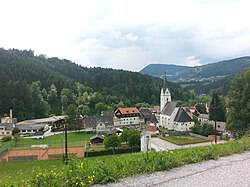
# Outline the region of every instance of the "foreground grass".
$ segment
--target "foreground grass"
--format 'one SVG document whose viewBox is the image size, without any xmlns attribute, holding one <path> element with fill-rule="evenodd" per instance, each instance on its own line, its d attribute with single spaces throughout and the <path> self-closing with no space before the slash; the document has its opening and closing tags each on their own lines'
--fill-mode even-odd
<svg viewBox="0 0 250 187">
<path fill-rule="evenodd" d="M 247 136 L 237 141 L 229 143 L 200 147 L 195 147 L 187 149 L 181 149 L 172 151 L 154 152 L 147 154 L 138 153 L 132 154 L 118 155 L 88 158 L 82 159 L 72 159 L 66 167 L 60 161 L 54 162 L 54 168 L 51 160 L 49 165 L 44 161 L 37 162 L 41 169 L 36 170 L 30 177 L 20 177 L 16 182 L 14 178 L 11 180 L 5 180 L 0 183 L 4 182 L 8 185 L 11 184 L 23 186 L 31 185 L 32 186 L 82 186 L 97 183 L 102 183 L 113 182 L 129 176 L 147 173 L 151 173 L 157 171 L 167 170 L 172 168 L 181 166 L 187 164 L 199 162 L 206 160 L 215 159 L 222 156 L 230 155 L 236 153 L 241 153 L 247 150 L 250 150 L 250 136 Z M 5 163 L 4 162 L 6 170 L 8 170 L 8 164 L 13 164 L 14 170 L 15 166 L 19 168 L 21 163 Z M 33 162 L 26 163 L 30 168 L 30 172 L 31 174 Z M 2 172 L 0 169 L 0 175 L 2 178 Z M 29 170 L 28 166 L 25 170 Z M 49 167 L 46 169 L 45 165 Z M 0 166 L 2 169 L 2 163 Z"/>
</svg>

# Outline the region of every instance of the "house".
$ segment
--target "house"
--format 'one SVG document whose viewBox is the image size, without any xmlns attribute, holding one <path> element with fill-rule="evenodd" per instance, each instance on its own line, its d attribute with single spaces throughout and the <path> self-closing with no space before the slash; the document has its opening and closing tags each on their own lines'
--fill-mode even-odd
<svg viewBox="0 0 250 187">
<path fill-rule="evenodd" d="M 151 151 L 151 136 L 149 132 L 145 129 L 141 132 L 141 152 L 145 152 L 143 153 Z"/>
<path fill-rule="evenodd" d="M 17 122 L 17 119 L 12 117 L 12 110 L 10 110 L 10 113 L 8 118 L 7 116 L 2 118 L 1 117 L 0 124 L 0 137 L 7 135 L 12 135 L 12 131 L 14 128 Z"/>
<path fill-rule="evenodd" d="M 209 115 L 207 114 L 199 114 L 198 119 L 198 121 L 203 123 L 204 122 L 210 121 L 209 120 Z"/>
<path fill-rule="evenodd" d="M 90 143 L 92 144 L 103 143 L 104 141 L 104 136 L 100 135 L 95 135 L 90 138 Z"/>
<path fill-rule="evenodd" d="M 150 122 L 150 121 L 152 114 L 151 110 L 147 108 L 141 108 L 139 109 L 140 115 L 140 119 L 143 124 L 149 124 Z"/>
<path fill-rule="evenodd" d="M 86 132 L 106 133 L 107 132 L 111 131 L 112 128 L 113 130 L 114 124 L 113 117 L 113 113 L 107 112 L 102 112 L 102 113 L 99 117 L 98 115 L 94 116 L 88 116 L 84 117 L 83 121 L 84 127 L 86 130 Z"/>
<path fill-rule="evenodd" d="M 188 131 L 192 129 L 190 128 L 194 126 L 194 123 L 191 118 L 185 110 L 184 108 L 180 107 L 179 106 L 178 111 L 175 117 L 174 122 L 174 130 L 177 131 Z"/>
<path fill-rule="evenodd" d="M 115 111 L 115 115 L 114 120 L 115 124 L 113 125 L 118 126 L 134 125 L 138 125 L 140 121 L 139 116 L 140 118 L 140 113 L 138 109 L 136 108 L 119 108 Z M 117 119 L 118 117 L 118 121 Z"/>
<path fill-rule="evenodd" d="M 17 122 L 17 126 L 20 130 L 20 134 L 27 133 L 34 133 L 40 131 L 42 128 L 44 132 L 45 131 L 47 131 L 51 125 L 52 127 L 53 128 L 60 129 L 64 128 L 65 118 L 67 117 L 63 116 L 53 116 L 48 118 L 34 119 L 22 121 L 18 123 Z"/>
<path fill-rule="evenodd" d="M 167 83 L 166 76 L 165 74 L 164 79 L 163 86 L 161 90 L 160 103 L 161 109 L 160 118 L 160 122 L 159 126 L 165 127 L 165 128 L 169 130 L 182 131 L 188 131 L 194 124 L 190 116 L 192 115 L 190 110 L 185 107 L 180 106 L 177 102 L 175 102 L 171 101 L 171 94 L 168 88 Z"/>
<path fill-rule="evenodd" d="M 224 133 L 226 130 L 226 122 L 216 121 L 216 131 L 222 133 Z M 204 121 L 201 123 L 205 123 L 211 125 L 215 128 L 215 121 L 207 120 L 209 121 Z"/>
<path fill-rule="evenodd" d="M 24 122 L 26 123 L 21 122 L 23 123 L 17 123 L 16 127 L 20 130 L 20 134 L 25 134 L 29 133 L 31 134 L 43 131 L 47 131 L 49 129 L 49 125 L 47 124 L 43 124 L 45 123 L 38 124 L 30 122 Z"/>
<path fill-rule="evenodd" d="M 0 123 L 0 136 L 11 135 L 12 135 L 12 131 L 14 127 L 14 124 L 12 123 Z"/>
</svg>

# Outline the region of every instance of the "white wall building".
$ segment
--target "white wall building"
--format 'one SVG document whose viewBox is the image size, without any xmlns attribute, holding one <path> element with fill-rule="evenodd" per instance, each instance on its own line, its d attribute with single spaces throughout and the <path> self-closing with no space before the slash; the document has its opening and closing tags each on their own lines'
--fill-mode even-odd
<svg viewBox="0 0 250 187">
<path fill-rule="evenodd" d="M 189 131 L 190 129 L 194 124 L 194 123 L 191 118 L 184 109 L 183 107 L 179 106 L 180 105 L 176 102 L 172 102 L 171 99 L 171 94 L 168 88 L 167 87 L 166 75 L 165 75 L 163 84 L 163 88 L 161 90 L 160 103 L 161 107 L 160 120 L 160 126 L 164 127 L 169 130 L 182 131 Z"/>
</svg>

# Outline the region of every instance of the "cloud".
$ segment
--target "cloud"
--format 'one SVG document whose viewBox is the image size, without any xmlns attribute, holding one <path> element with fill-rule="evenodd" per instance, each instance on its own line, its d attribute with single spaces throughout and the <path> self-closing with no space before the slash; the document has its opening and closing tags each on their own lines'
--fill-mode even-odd
<svg viewBox="0 0 250 187">
<path fill-rule="evenodd" d="M 248 19 L 250 15 L 248 8 L 250 4 L 249 0 L 238 0 L 230 1 L 226 0 L 218 1 L 214 0 L 206 1 L 189 0 L 185 1 L 178 0 L 174 1 L 168 0 L 149 0 L 145 1 L 141 0 L 136 1 L 130 0 L 94 0 L 88 1 L 76 0 L 74 1 L 60 0 L 51 1 L 47 0 L 39 1 L 25 0 L 21 1 L 15 0 L 8 0 L 1 2 L 1 7 L 0 16 L 5 19 L 1 19 L 0 42 L 0 47 L 8 48 L 31 49 L 35 50 L 36 54 L 46 54 L 49 56 L 57 56 L 60 58 L 66 58 L 84 66 L 99 66 L 138 71 L 148 64 L 153 63 L 167 63 L 192 66 L 250 54 L 250 27 Z"/>
</svg>

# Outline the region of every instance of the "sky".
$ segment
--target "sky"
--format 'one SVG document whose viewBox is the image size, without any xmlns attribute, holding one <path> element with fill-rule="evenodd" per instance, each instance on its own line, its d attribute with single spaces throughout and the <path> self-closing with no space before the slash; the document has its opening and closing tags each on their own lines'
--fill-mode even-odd
<svg viewBox="0 0 250 187">
<path fill-rule="evenodd" d="M 149 64 L 172 64 L 190 66 L 200 65 L 227 59 L 250 55 L 250 0 L 244 0 L 66 0 L 0 0 L 0 47 L 7 49 L 12 48 L 21 49 L 33 49 L 36 55 L 44 54 L 50 57 L 57 57 L 70 60 L 85 67 L 102 67 L 139 71 Z"/>
</svg>

